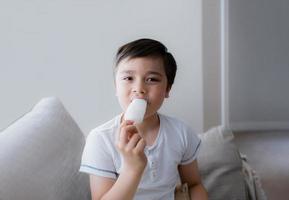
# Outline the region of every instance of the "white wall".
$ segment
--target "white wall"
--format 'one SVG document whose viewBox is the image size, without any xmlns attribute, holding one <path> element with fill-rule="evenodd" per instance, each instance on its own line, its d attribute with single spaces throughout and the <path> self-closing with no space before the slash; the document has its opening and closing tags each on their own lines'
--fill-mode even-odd
<svg viewBox="0 0 289 200">
<path fill-rule="evenodd" d="M 203 131 L 202 63 L 201 0 L 194 0 L 170 1 L 166 0 L 152 1 L 135 1 L 131 0 L 117 1 L 68 0 L 48 1 L 14 1 L 0 1 L 0 89 L 1 93 L 0 108 L 0 129 L 5 127 L 26 112 L 43 97 L 50 96 L 58 96 L 86 134 L 92 128 L 108 120 L 121 111 L 114 93 L 112 70 L 113 56 L 119 46 L 129 41 L 143 37 L 155 38 L 163 42 L 175 56 L 179 66 L 175 84 L 170 99 L 165 103 L 162 112 L 180 117 L 190 124 L 197 131 Z"/>
<path fill-rule="evenodd" d="M 233 0 L 229 2 L 228 28 L 229 76 L 229 124 L 234 129 L 289 129 L 289 94 L 288 90 L 289 80 L 289 44 L 288 40 L 289 30 L 289 23 L 288 25 L 289 14 L 288 10 L 289 6 L 289 1 L 285 0 L 278 0 L 274 1 L 266 0 Z"/>
</svg>

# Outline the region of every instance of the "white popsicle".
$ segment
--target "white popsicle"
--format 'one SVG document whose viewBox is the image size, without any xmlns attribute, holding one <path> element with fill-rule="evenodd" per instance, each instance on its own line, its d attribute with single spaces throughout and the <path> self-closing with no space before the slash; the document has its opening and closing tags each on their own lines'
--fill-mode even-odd
<svg viewBox="0 0 289 200">
<path fill-rule="evenodd" d="M 146 111 L 147 104 L 146 100 L 142 99 L 134 99 L 130 104 L 127 109 L 124 116 L 125 120 L 130 120 L 134 121 L 134 124 L 138 124 L 142 122 Z"/>
</svg>

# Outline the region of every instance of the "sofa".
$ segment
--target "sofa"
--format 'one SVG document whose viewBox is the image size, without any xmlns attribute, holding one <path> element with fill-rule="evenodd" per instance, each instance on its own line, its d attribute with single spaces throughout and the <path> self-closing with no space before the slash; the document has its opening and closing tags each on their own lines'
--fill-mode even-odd
<svg viewBox="0 0 289 200">
<path fill-rule="evenodd" d="M 89 183 L 89 175 L 78 172 L 80 164 L 82 152 L 85 142 L 85 136 L 73 118 L 58 98 L 54 97 L 48 97 L 42 99 L 29 111 L 0 132 L 0 200 L 86 200 L 91 198 Z M 220 127 L 214 127 L 208 131 L 199 135 L 202 141 L 202 144 L 198 159 L 199 168 L 203 183 L 208 192 L 209 199 L 214 200 L 236 200 L 257 199 L 262 200 L 266 198 L 256 174 L 240 153 L 238 149 L 233 142 L 233 135 L 230 131 Z"/>
</svg>

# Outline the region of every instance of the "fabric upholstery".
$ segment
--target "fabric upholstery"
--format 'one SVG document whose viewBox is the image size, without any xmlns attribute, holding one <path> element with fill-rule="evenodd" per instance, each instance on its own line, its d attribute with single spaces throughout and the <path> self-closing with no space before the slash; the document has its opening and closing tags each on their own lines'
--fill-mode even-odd
<svg viewBox="0 0 289 200">
<path fill-rule="evenodd" d="M 198 164 L 203 183 L 207 190 L 210 200 L 226 200 L 224 199 L 233 200 L 243 200 L 247 199 L 247 192 L 245 183 L 244 178 L 242 172 L 242 161 L 239 152 L 237 148 L 233 142 L 233 135 L 230 131 L 226 130 L 221 127 L 215 127 L 204 133 L 199 135 L 202 141 L 202 144 L 198 158 Z"/>
<path fill-rule="evenodd" d="M 78 172 L 83 147 L 86 139 L 80 129 L 58 99 L 51 97 L 42 100 L 29 112 L 5 129 L 0 134 L 0 200 L 80 200 L 90 199 L 89 186 L 89 177 L 85 174 Z"/>
</svg>

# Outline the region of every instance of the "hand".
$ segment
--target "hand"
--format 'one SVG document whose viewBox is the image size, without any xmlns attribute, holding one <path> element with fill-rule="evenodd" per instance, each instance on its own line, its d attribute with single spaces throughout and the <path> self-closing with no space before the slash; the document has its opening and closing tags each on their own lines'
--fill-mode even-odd
<svg viewBox="0 0 289 200">
<path fill-rule="evenodd" d="M 116 141 L 116 145 L 121 154 L 122 154 L 124 163 L 123 164 L 123 170 L 127 172 L 138 173 L 142 173 L 144 170 L 147 163 L 147 159 L 145 153 L 144 154 L 144 149 L 146 145 L 145 141 L 140 135 L 136 126 L 133 125 L 133 121 L 123 121 L 121 124 L 119 131 L 119 138 L 117 142 Z"/>
</svg>

